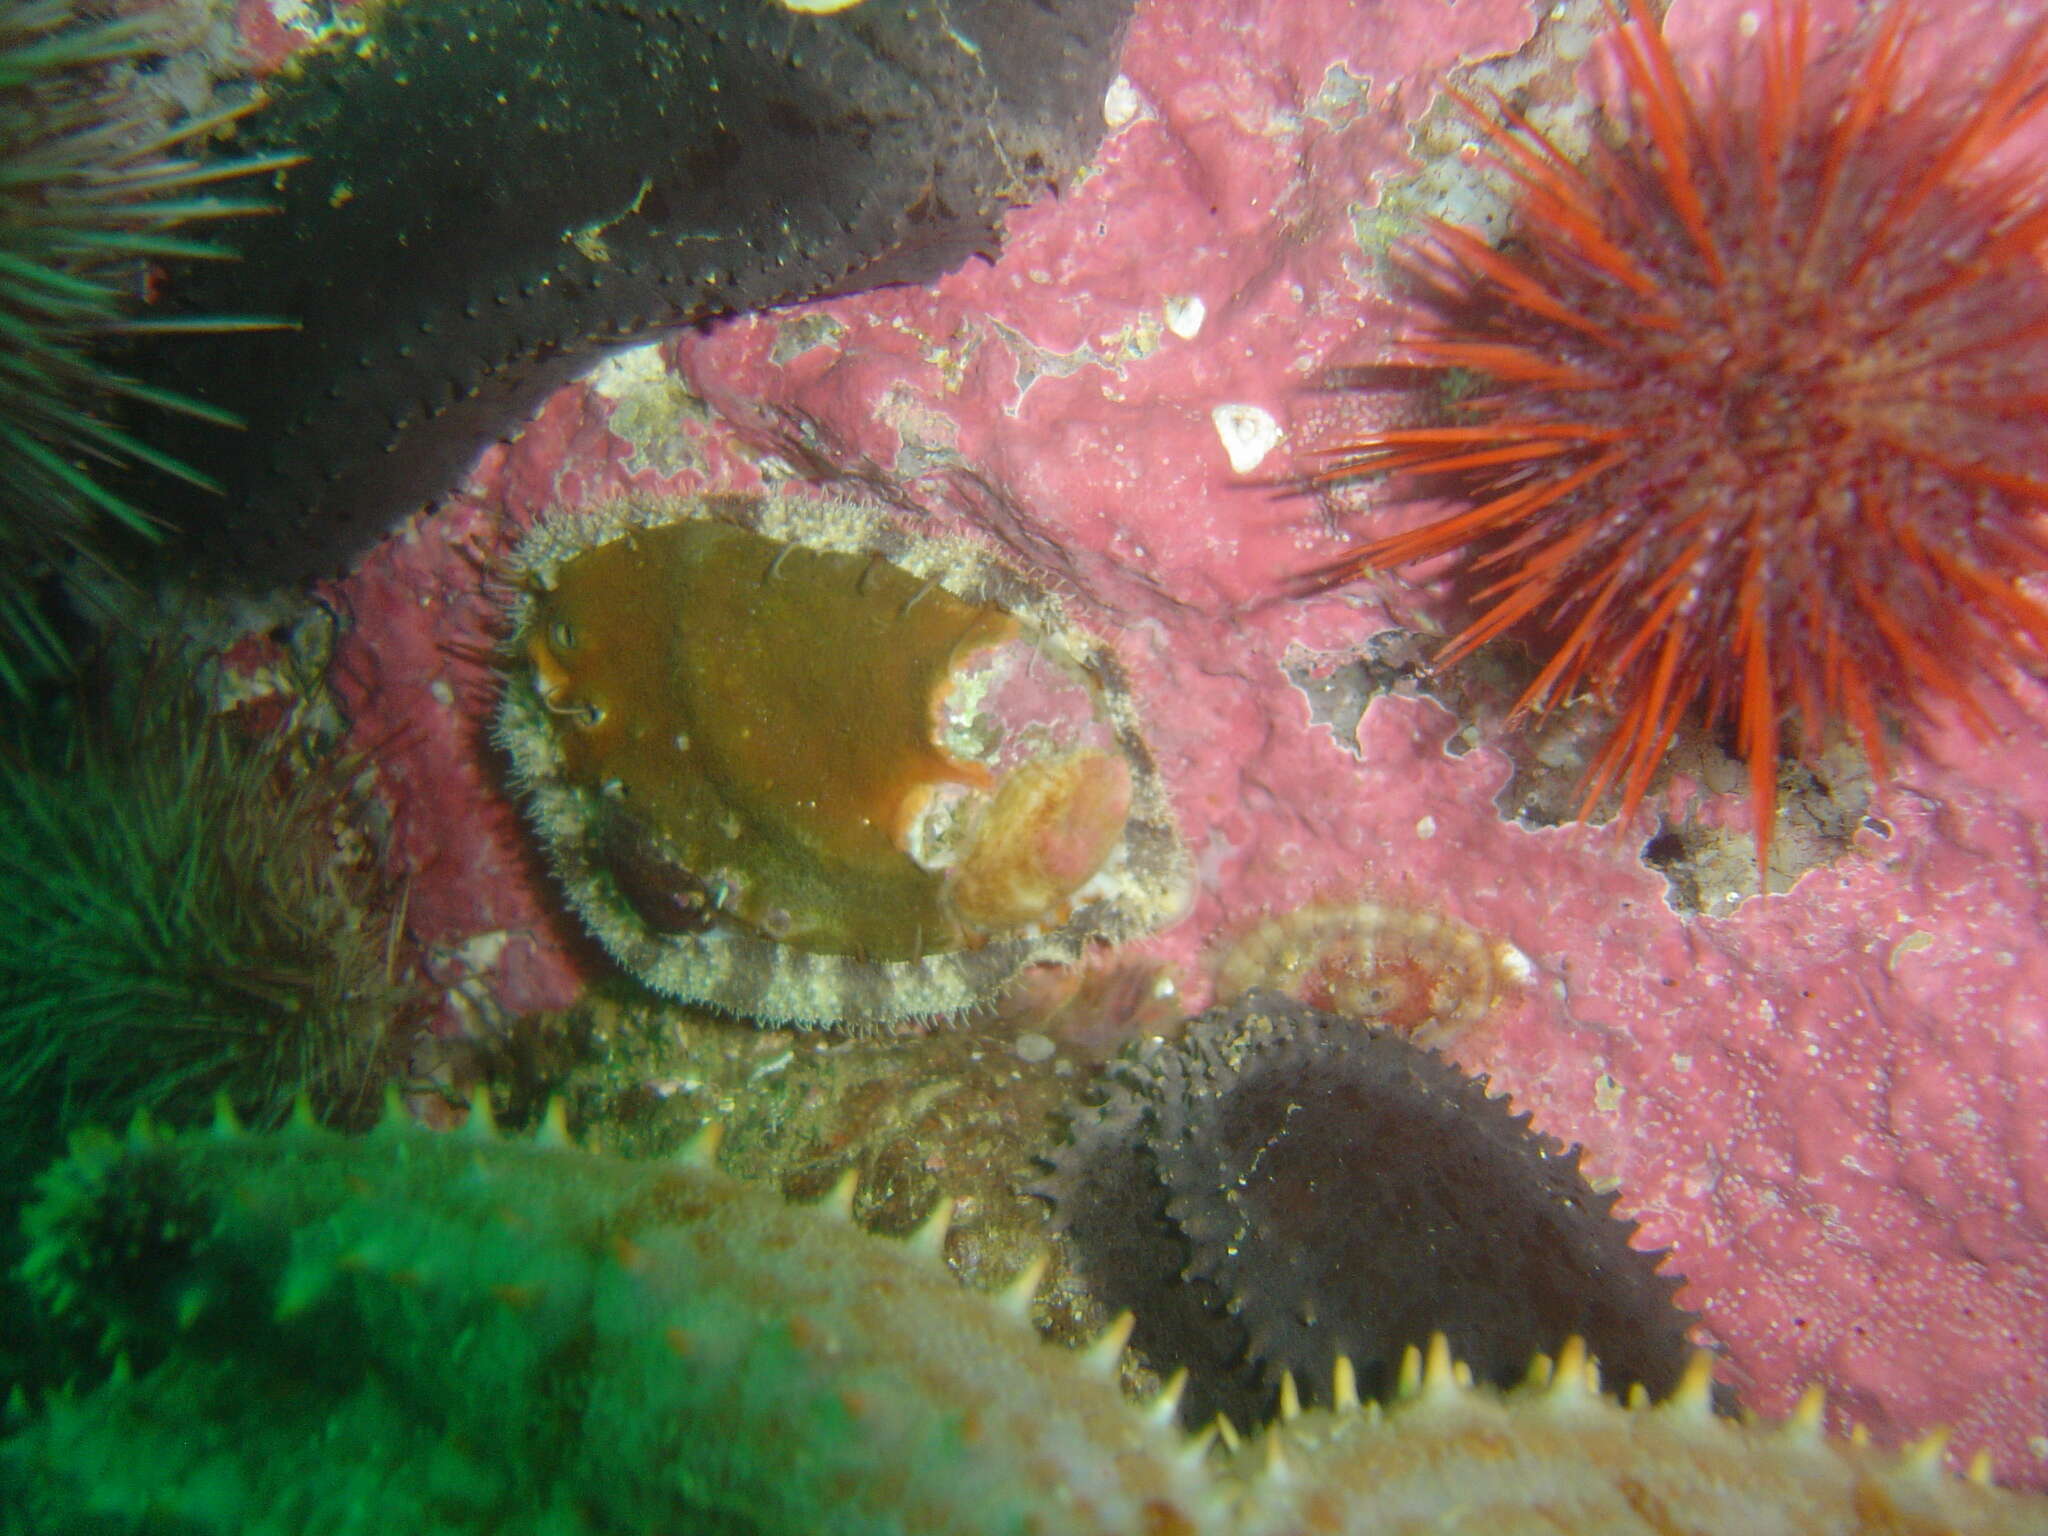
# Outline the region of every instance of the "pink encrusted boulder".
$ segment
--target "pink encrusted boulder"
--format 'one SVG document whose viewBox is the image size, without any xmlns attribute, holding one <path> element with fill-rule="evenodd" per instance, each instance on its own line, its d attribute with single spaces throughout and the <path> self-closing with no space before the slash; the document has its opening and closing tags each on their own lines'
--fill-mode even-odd
<svg viewBox="0 0 2048 1536">
<path fill-rule="evenodd" d="M 592 963 L 559 916 L 478 749 L 488 678 L 450 642 L 491 637 L 493 565 L 542 511 L 632 493 L 757 489 L 764 456 L 880 478 L 979 525 L 980 534 L 1061 583 L 1078 615 L 1115 641 L 1198 871 L 1191 915 L 1148 945 L 1199 1007 L 1216 958 L 1265 919 L 1314 903 L 1373 898 L 1439 914 L 1520 951 L 1529 979 L 1488 1024 L 1449 1047 L 1558 1139 L 1587 1147 L 1586 1170 L 1671 1258 L 1745 1402 L 1773 1414 L 1822 1385 L 1836 1430 L 1860 1423 L 1891 1444 L 1949 1425 L 1956 1464 L 1987 1452 L 2001 1481 L 2048 1484 L 2048 958 L 2041 887 L 2048 867 L 2048 688 L 2027 682 L 1995 739 L 1936 728 L 1902 745 L 1890 785 L 1832 853 L 1785 892 L 1679 909 L 1642 852 L 1664 827 L 1746 827 L 1744 799 L 1676 772 L 1629 827 L 1527 826 L 1496 802 L 1515 772 L 1508 735 L 1411 693 L 1381 693 L 1347 716 L 1312 715 L 1302 659 L 1346 663 L 1383 632 L 1449 622 L 1425 578 L 1291 601 L 1290 580 L 1343 548 L 1322 507 L 1293 490 L 1343 403 L 1318 392 L 1331 367 L 1384 356 L 1403 315 L 1385 291 L 1385 251 L 1424 206 L 1458 215 L 1463 159 L 1437 102 L 1447 71 L 1484 62 L 1494 87 L 1560 99 L 1602 21 L 1597 6 L 1560 7 L 1534 42 L 1521 1 L 1150 0 L 1139 7 L 1095 167 L 1076 187 L 1011 217 L 1006 253 L 932 284 L 754 316 L 619 357 L 553 398 L 514 444 L 488 453 L 461 496 L 396 535 L 333 594 L 355 618 L 339 671 L 395 812 L 416 927 L 454 957 L 480 935 L 504 935 L 480 984 L 511 1008 L 563 1003 Z M 1679 0 L 1668 30 L 1687 68 L 1742 33 L 1735 0 Z M 1437 179 L 1434 203 L 1412 188 L 1411 134 Z M 1994 25 L 1996 9 L 1980 2 L 1939 31 Z M 1821 27 L 1852 24 L 1853 7 L 1828 5 Z"/>
</svg>

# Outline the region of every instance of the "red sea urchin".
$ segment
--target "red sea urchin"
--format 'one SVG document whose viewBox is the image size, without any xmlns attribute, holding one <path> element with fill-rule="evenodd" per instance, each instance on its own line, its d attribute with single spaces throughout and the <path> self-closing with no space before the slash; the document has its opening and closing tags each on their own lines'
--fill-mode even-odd
<svg viewBox="0 0 2048 1536">
<path fill-rule="evenodd" d="M 2017 131 L 2048 109 L 2048 22 L 2016 37 L 1989 79 L 1943 69 L 1929 86 L 1904 87 L 1910 6 L 1893 7 L 1864 42 L 1813 50 L 1805 0 L 1785 0 L 1723 73 L 1686 80 L 1643 0 L 1612 0 L 1617 91 L 1583 164 L 1504 102 L 1490 115 L 1461 98 L 1517 192 L 1508 240 L 1497 250 L 1472 230 L 1438 221 L 1403 256 L 1431 320 L 1395 360 L 1396 375 L 1459 403 L 1345 446 L 1319 484 L 1385 473 L 1407 499 L 1463 503 L 1453 514 L 1361 543 L 1313 578 L 1320 587 L 1451 553 L 1475 612 L 1438 657 L 1444 664 L 1513 629 L 1529 633 L 1547 659 L 1516 708 L 1544 710 L 1584 689 L 1606 699 L 1619 719 L 1586 776 L 1582 816 L 1618 781 L 1627 820 L 1688 709 L 1731 731 L 1751 777 L 1759 869 L 1767 867 L 1778 755 L 1788 725 L 1807 751 L 1845 722 L 1883 776 L 1883 720 L 1941 698 L 1986 730 L 1979 686 L 2009 655 L 2048 655 L 2048 611 L 2022 583 L 2048 571 L 2048 175 L 2048 161 L 2011 152 Z"/>
</svg>

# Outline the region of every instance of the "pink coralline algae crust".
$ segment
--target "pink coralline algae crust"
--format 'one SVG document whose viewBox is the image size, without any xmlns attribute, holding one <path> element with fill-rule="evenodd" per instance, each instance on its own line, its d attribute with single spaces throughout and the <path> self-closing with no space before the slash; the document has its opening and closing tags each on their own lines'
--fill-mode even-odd
<svg viewBox="0 0 2048 1536">
<path fill-rule="evenodd" d="M 387 539 L 327 599 L 355 622 L 340 645 L 332 675 L 341 704 L 353 723 L 352 744 L 375 758 L 381 791 L 394 809 L 389 859 L 407 885 L 407 926 L 421 945 L 431 979 L 452 990 L 486 972 L 489 998 L 510 1012 L 567 1006 L 585 981 L 587 943 L 544 891 L 539 863 L 522 838 L 516 814 L 489 758 L 485 725 L 498 685 L 487 659 L 497 634 L 503 594 L 493 590 L 490 571 L 499 524 L 475 505 L 455 501 L 422 526 Z M 442 1027 L 456 1029 L 463 1021 L 451 1011 Z"/>
<path fill-rule="evenodd" d="M 1051 549 L 1083 619 L 1117 639 L 1201 876 L 1192 917 L 1142 950 L 1177 965 L 1192 1008 L 1214 952 L 1263 915 L 1351 893 L 1438 912 L 1516 945 L 1535 969 L 1520 1003 L 1458 1053 L 1561 1139 L 1585 1144 L 1591 1178 L 1618 1183 L 1649 1247 L 1665 1244 L 1746 1402 L 1780 1414 L 1812 1383 L 1828 1389 L 1835 1429 L 1859 1422 L 1891 1444 L 1948 1423 L 1955 1463 L 1988 1450 L 2003 1481 L 2048 1488 L 2048 962 L 2041 894 L 2048 830 L 2048 689 L 2028 686 L 1995 742 L 1937 729 L 1902 748 L 1877 826 L 1787 895 L 1743 902 L 1725 917 L 1679 917 L 1638 855 L 1663 811 L 1741 827 L 1748 807 L 1681 779 L 1630 828 L 1524 830 L 1494 808 L 1510 765 L 1490 744 L 1449 757 L 1450 716 L 1426 701 L 1386 697 L 1369 707 L 1351 744 L 1315 724 L 1280 668 L 1289 645 L 1341 654 L 1394 622 L 1371 586 L 1303 603 L 1277 599 L 1286 579 L 1342 547 L 1307 500 L 1284 494 L 1305 435 L 1234 471 L 1211 415 L 1226 405 L 1300 421 L 1326 368 L 1383 354 L 1400 316 L 1375 290 L 1358 234 L 1448 67 L 1521 49 L 1530 25 L 1523 1 L 1147 0 L 1123 61 L 1135 108 L 1080 186 L 1011 218 L 1007 252 L 926 288 L 887 291 L 734 322 L 663 345 L 672 369 L 738 431 L 693 431 L 688 470 L 662 479 L 611 424 L 620 397 L 582 385 L 563 391 L 510 449 L 491 451 L 462 498 L 393 539 L 337 595 L 359 624 L 344 657 L 360 743 L 376 747 L 413 882 L 414 928 L 447 946 L 503 931 L 524 957 L 495 982 L 509 1007 L 568 996 L 582 962 L 521 845 L 479 750 L 481 668 L 456 653 L 488 618 L 487 563 L 542 509 L 639 489 L 750 488 L 757 480 L 737 442 L 800 421 L 832 452 L 898 473 L 962 467 L 1006 494 L 984 508 L 988 531 L 1025 555 Z M 1741 10 L 1734 0 L 1682 0 L 1672 28 L 1682 59 L 1723 46 Z M 1941 17 L 1941 36 L 2003 25 L 1993 5 Z M 1430 610 L 1427 592 L 1403 594 L 1403 616 Z"/>
<path fill-rule="evenodd" d="M 345 17 L 356 5 L 358 0 L 331 0 L 324 8 L 305 0 L 233 0 L 235 24 L 243 57 L 257 74 L 269 74 L 295 53 L 318 39 L 328 18 L 321 14 L 323 10 L 337 17 Z"/>
</svg>

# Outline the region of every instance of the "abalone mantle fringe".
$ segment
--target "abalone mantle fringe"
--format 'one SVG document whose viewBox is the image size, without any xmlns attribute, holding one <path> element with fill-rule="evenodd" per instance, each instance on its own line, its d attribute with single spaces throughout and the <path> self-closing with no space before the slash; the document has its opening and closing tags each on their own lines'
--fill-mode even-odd
<svg viewBox="0 0 2048 1536">
<path fill-rule="evenodd" d="M 634 532 L 693 518 L 728 522 L 771 538 L 827 551 L 874 555 L 969 602 L 999 606 L 1017 619 L 1043 655 L 1084 680 L 1130 769 L 1133 798 L 1121 841 L 1090 889 L 1107 884 L 1111 894 L 1084 900 L 1058 926 L 995 936 L 983 944 L 906 963 L 802 951 L 722 924 L 695 935 L 657 933 L 613 894 L 594 857 L 578 802 L 587 792 L 570 780 L 544 706 L 524 669 L 514 668 L 496 718 L 495 741 L 511 760 L 512 778 L 574 911 L 619 964 L 659 993 L 771 1025 L 838 1026 L 861 1030 L 929 1023 L 989 1005 L 1026 966 L 1076 963 L 1091 943 L 1116 946 L 1183 916 L 1191 896 L 1192 867 L 1121 663 L 1108 643 L 1074 623 L 1058 596 L 985 548 L 966 539 L 910 532 L 884 505 L 838 490 L 790 489 L 762 494 L 667 498 L 628 496 L 577 513 L 552 513 L 538 522 L 511 556 L 510 575 L 523 589 L 510 611 L 513 650 L 529 626 L 534 592 L 548 590 L 569 560 Z"/>
</svg>

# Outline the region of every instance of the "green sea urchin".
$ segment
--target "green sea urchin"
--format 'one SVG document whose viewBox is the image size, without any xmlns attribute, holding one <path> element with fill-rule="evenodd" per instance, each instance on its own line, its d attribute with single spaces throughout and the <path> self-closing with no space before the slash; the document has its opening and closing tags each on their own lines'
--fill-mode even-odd
<svg viewBox="0 0 2048 1536">
<path fill-rule="evenodd" d="M 1548 659 L 1516 707 L 1544 710 L 1584 690 L 1606 698 L 1620 719 L 1589 773 L 1581 815 L 1618 783 L 1626 820 L 1689 710 L 1730 731 L 1749 768 L 1759 867 L 1768 865 L 1780 744 L 1789 736 L 1811 753 L 1846 724 L 1882 776 L 1886 721 L 1944 699 L 1982 726 L 1981 684 L 2002 677 L 2008 657 L 2048 657 L 2048 611 L 2024 582 L 2047 574 L 2048 442 L 2048 179 L 2015 140 L 2048 109 L 2048 23 L 2018 33 L 1985 75 L 1906 87 L 1910 4 L 1898 3 L 1842 49 L 1817 50 L 1804 0 L 1786 0 L 1718 76 L 1686 78 L 1642 0 L 1610 0 L 1621 92 L 1583 165 L 1503 102 L 1493 113 L 1467 101 L 1493 159 L 1517 187 L 1509 239 L 1497 249 L 1475 231 L 1438 221 L 1408 256 L 1430 319 L 1394 363 L 1423 393 L 1475 378 L 1478 388 L 1432 418 L 1380 429 L 1345 447 L 1322 482 L 1386 475 L 1402 500 L 1451 500 L 1454 513 L 1365 540 L 1317 577 L 1321 586 L 1450 554 L 1475 612 L 1438 658 L 1449 663 L 1508 631 L 1530 635 Z"/>
<path fill-rule="evenodd" d="M 387 1060 L 386 1042 L 410 991 L 394 974 L 394 901 L 352 827 L 346 766 L 290 763 L 287 734 L 258 738 L 206 713 L 188 679 L 173 674 L 110 690 L 61 718 L 19 725 L 0 748 L 0 882 L 9 898 L 0 927 L 0 1105 L 14 1134 L 32 1142 L 89 1121 L 124 1124 L 138 1110 L 181 1123 L 205 1114 L 218 1094 L 251 1123 L 278 1124 L 301 1092 L 325 1115 L 350 1124 L 373 1106 Z"/>
<path fill-rule="evenodd" d="M 65 653 L 45 595 L 52 583 L 88 607 L 90 585 L 75 579 L 80 565 L 108 568 L 112 530 L 153 538 L 161 526 L 146 508 L 110 487 L 115 476 L 140 468 L 205 485 L 193 469 L 132 436 L 117 420 L 120 406 L 140 404 L 231 427 L 235 418 L 185 395 L 153 386 L 110 362 L 108 347 L 148 334 L 257 328 L 275 323 L 224 317 L 166 320 L 138 317 L 135 295 L 151 263 L 229 257 L 225 247 L 177 233 L 182 226 L 265 210 L 262 202 L 217 196 L 212 187 L 295 164 L 296 155 L 201 160 L 184 153 L 228 126 L 246 107 L 165 123 L 141 94 L 116 84 L 109 72 L 164 50 L 163 23 L 149 14 L 113 21 L 93 21 L 70 0 L 0 0 L 0 682 L 20 696 L 32 675 L 59 666 Z"/>
</svg>

